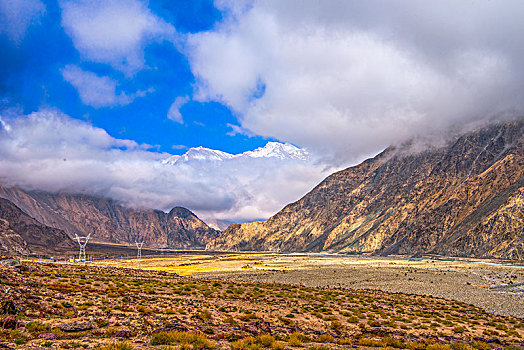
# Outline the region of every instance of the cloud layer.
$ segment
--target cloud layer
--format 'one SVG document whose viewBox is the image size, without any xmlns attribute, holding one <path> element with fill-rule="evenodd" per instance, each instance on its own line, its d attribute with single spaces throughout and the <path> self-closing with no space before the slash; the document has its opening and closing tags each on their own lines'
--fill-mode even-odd
<svg viewBox="0 0 524 350">
<path fill-rule="evenodd" d="M 40 0 L 0 0 L 0 33 L 3 32 L 7 33 L 10 39 L 18 43 L 23 39 L 29 26 L 38 23 L 41 16 L 45 13 L 46 7 Z"/>
<path fill-rule="evenodd" d="M 62 14 L 62 25 L 72 39 L 75 46 L 85 59 L 96 62 L 109 64 L 116 69 L 120 70 L 127 74 L 132 75 L 144 67 L 144 48 L 149 42 L 165 40 L 174 40 L 176 32 L 174 27 L 150 11 L 144 2 L 137 0 L 97 0 L 93 1 L 83 0 L 76 1 L 70 0 L 65 0 L 61 2 Z"/>
<path fill-rule="evenodd" d="M 99 76 L 91 72 L 82 70 L 80 67 L 73 65 L 68 65 L 61 70 L 64 79 L 76 88 L 83 104 L 95 107 L 108 107 L 121 106 L 129 104 L 137 97 L 143 97 L 148 92 L 141 91 L 131 94 L 127 94 L 123 92 L 117 92 L 117 82 L 112 78 L 105 76 Z"/>
<path fill-rule="evenodd" d="M 404 1 L 397 3 L 378 1 L 304 1 L 275 1 L 254 1 L 250 6 L 239 7 L 236 2 L 220 2 L 228 15 L 216 30 L 192 35 L 188 38 L 188 52 L 192 70 L 199 81 L 194 98 L 201 101 L 214 100 L 227 104 L 241 116 L 241 126 L 255 133 L 295 143 L 321 154 L 333 164 L 346 164 L 374 154 L 391 144 L 422 134 L 438 134 L 457 124 L 462 125 L 506 114 L 511 115 L 522 111 L 524 103 L 524 41 L 514 39 L 523 31 L 522 4 L 517 1 L 500 2 L 479 1 L 474 4 L 449 1 Z"/>
<path fill-rule="evenodd" d="M 50 191 L 62 191 L 100 195 L 116 199 L 127 205 L 162 209 L 167 210 L 176 205 L 187 207 L 209 222 L 220 224 L 267 218 L 287 203 L 296 200 L 329 173 L 328 169 L 316 165 L 304 151 L 290 145 L 271 143 L 262 149 L 237 155 L 202 148 L 190 149 L 186 155 L 178 156 L 150 151 L 147 145 L 139 145 L 133 141 L 117 139 L 110 136 L 105 131 L 52 110 L 48 110 L 25 116 L 3 114 L 1 118 L 0 143 L 0 178 L 2 183 Z"/>
</svg>

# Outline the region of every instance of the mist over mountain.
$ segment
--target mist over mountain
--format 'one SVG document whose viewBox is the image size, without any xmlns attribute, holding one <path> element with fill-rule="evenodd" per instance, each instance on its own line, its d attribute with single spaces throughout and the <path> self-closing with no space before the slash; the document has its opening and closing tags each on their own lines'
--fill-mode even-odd
<svg viewBox="0 0 524 350">
<path fill-rule="evenodd" d="M 491 258 L 523 259 L 524 252 L 524 118 L 514 121 L 494 124 L 460 136 L 448 142 L 443 146 L 416 150 L 409 144 L 389 148 L 377 156 L 358 165 L 332 174 L 297 202 L 290 204 L 266 221 L 232 225 L 215 240 L 208 244 L 208 248 L 232 250 L 265 250 L 287 252 L 318 252 L 323 251 L 349 253 L 422 255 L 429 254 Z"/>
<path fill-rule="evenodd" d="M 240 222 L 267 218 L 288 202 L 298 198 L 329 173 L 330 169 L 305 150 L 287 143 L 267 142 L 265 146 L 246 152 L 234 154 L 202 147 L 191 148 L 181 155 L 158 152 L 150 146 L 112 137 L 104 130 L 93 126 L 86 122 L 76 120 L 56 111 L 49 110 L 25 116 L 4 114 L 0 116 L 0 185 L 17 186 L 26 190 L 37 190 L 55 193 L 83 194 L 112 199 L 131 208 L 146 208 L 167 211 L 176 206 L 189 208 L 206 221 L 214 222 L 223 229 L 231 222 Z"/>
</svg>

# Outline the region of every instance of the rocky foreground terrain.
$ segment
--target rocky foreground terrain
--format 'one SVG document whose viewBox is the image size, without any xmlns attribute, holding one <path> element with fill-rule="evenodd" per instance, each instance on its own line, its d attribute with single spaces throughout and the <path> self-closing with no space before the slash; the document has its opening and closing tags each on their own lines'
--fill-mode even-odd
<svg viewBox="0 0 524 350">
<path fill-rule="evenodd" d="M 358 165 L 338 172 L 330 176 L 297 202 L 290 204 L 266 221 L 232 225 L 215 240 L 208 244 L 208 248 L 230 250 L 248 250 L 294 252 L 333 252 L 416 255 L 429 254 L 522 260 L 524 255 L 524 118 L 514 121 L 496 124 L 456 138 L 444 146 L 417 150 L 413 144 L 389 148 L 379 155 Z"/>
<path fill-rule="evenodd" d="M 134 244 L 135 241 L 143 241 L 147 247 L 189 248 L 203 248 L 209 241 L 217 236 L 218 232 L 211 228 L 190 211 L 181 207 L 175 207 L 168 213 L 159 210 L 127 208 L 112 200 L 94 196 L 63 193 L 52 193 L 40 191 L 26 191 L 16 187 L 0 187 L 0 198 L 6 198 L 17 206 L 28 215 L 45 225 L 63 230 L 72 238 L 77 234 L 82 237 L 91 234 L 93 241 L 113 243 Z"/>
<path fill-rule="evenodd" d="M 186 278 L 166 273 L 117 268 L 44 264 L 29 264 L 10 267 L 0 265 L 1 297 L 0 314 L 0 348 L 35 349 L 46 348 L 71 349 L 78 348 L 95 349 L 214 349 L 272 349 L 277 350 L 307 348 L 316 350 L 379 347 L 437 350 L 468 350 L 515 349 L 524 348 L 524 319 L 496 316 L 464 303 L 430 297 L 390 293 L 368 290 L 347 290 L 331 288 L 312 288 L 286 284 L 235 282 Z"/>
</svg>

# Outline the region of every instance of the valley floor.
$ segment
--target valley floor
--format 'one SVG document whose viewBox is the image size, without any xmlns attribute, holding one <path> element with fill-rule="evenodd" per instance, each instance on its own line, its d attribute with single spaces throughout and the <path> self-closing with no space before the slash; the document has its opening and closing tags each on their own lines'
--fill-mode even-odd
<svg viewBox="0 0 524 350">
<path fill-rule="evenodd" d="M 524 267 L 468 262 L 415 261 L 391 259 L 334 258 L 297 257 L 275 265 L 288 267 L 280 271 L 260 270 L 255 267 L 231 272 L 218 271 L 198 274 L 199 277 L 259 282 L 291 283 L 311 287 L 319 287 L 380 290 L 390 292 L 433 296 L 450 300 L 455 300 L 474 305 L 494 314 L 520 317 L 524 317 Z"/>
<path fill-rule="evenodd" d="M 457 261 L 413 260 L 401 258 L 382 258 L 311 254 L 301 255 L 262 253 L 202 253 L 147 259 L 139 262 L 135 259 L 127 260 L 112 260 L 96 263 L 100 265 L 128 267 L 160 271 L 172 272 L 185 276 L 256 282 L 268 282 L 297 284 L 301 286 L 358 289 L 370 289 L 398 293 L 425 295 L 464 302 L 480 307 L 491 313 L 506 316 L 524 317 L 524 266 L 513 265 L 484 261 Z"/>
<path fill-rule="evenodd" d="M 344 258 L 325 256 L 298 256 L 267 254 L 225 254 L 214 253 L 178 256 L 141 260 L 118 260 L 97 262 L 108 266 L 27 263 L 18 267 L 0 267 L 1 294 L 0 317 L 0 347 L 27 349 L 49 348 L 54 349 L 90 348 L 95 349 L 205 349 L 258 350 L 308 349 L 319 350 L 376 347 L 405 348 L 413 350 L 524 349 L 524 319 L 511 316 L 498 316 L 463 302 L 428 296 L 346 288 L 375 288 L 379 285 L 400 288 L 407 280 L 405 288 L 414 288 L 411 293 L 423 292 L 417 285 L 439 283 L 444 291 L 450 291 L 455 280 L 456 291 L 473 287 L 485 290 L 489 298 L 499 295 L 495 302 L 504 302 L 509 295 L 519 295 L 518 284 L 523 277 L 519 268 L 492 265 L 357 258 Z M 511 280 L 515 286 L 489 290 L 488 285 L 500 285 Z M 179 276 L 166 271 L 177 271 L 187 277 Z M 471 281 L 485 281 L 476 286 Z"/>
</svg>

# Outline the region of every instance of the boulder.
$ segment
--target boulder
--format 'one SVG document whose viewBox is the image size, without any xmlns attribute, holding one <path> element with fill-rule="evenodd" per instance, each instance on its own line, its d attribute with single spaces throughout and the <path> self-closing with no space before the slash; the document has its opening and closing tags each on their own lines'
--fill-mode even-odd
<svg viewBox="0 0 524 350">
<path fill-rule="evenodd" d="M 59 339 L 57 335 L 53 333 L 43 333 L 38 336 L 39 339 L 50 340 L 57 340 Z"/>
<path fill-rule="evenodd" d="M 65 323 L 61 324 L 59 328 L 63 331 L 66 332 L 74 332 L 85 331 L 90 330 L 94 328 L 92 323 L 88 322 L 89 321 L 82 322 L 74 321 L 76 322 Z"/>
<path fill-rule="evenodd" d="M 119 330 L 115 332 L 114 337 L 119 338 L 125 338 L 127 339 L 131 337 L 131 332 L 127 330 Z"/>
</svg>

